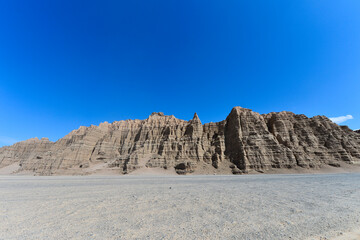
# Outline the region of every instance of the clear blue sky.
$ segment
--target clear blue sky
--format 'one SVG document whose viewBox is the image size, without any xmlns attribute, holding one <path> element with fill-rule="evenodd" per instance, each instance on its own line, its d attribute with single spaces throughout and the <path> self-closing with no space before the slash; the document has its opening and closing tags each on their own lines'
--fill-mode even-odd
<svg viewBox="0 0 360 240">
<path fill-rule="evenodd" d="M 144 119 L 156 110 L 183 119 L 191 119 L 195 110 L 203 122 L 224 120 L 233 106 L 242 106 L 261 113 L 286 110 L 311 116 L 324 115 L 331 117 L 350 115 L 354 118 L 343 123 L 354 129 L 360 128 L 360 0 L 354 0 L 249 1 L 169 0 L 93 1 L 63 0 L 13 0 L 0 2 L 0 146 L 33 137 L 48 137 L 52 140 L 56 140 L 79 126 L 126 119 Z"/>
</svg>

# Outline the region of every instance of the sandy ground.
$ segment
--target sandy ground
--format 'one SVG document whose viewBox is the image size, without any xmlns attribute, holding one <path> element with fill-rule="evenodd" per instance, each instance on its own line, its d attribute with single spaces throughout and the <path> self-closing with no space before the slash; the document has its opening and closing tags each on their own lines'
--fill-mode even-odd
<svg viewBox="0 0 360 240">
<path fill-rule="evenodd" d="M 334 239 L 339 240 L 360 239 L 360 173 L 349 174 L 315 174 L 216 176 L 58 176 L 44 177 L 22 176 L 0 176 L 0 239 L 272 239 Z"/>
<path fill-rule="evenodd" d="M 16 162 L 12 164 L 2 168 L 0 168 L 0 175 L 12 174 L 16 172 L 20 167 L 18 162 Z"/>
</svg>

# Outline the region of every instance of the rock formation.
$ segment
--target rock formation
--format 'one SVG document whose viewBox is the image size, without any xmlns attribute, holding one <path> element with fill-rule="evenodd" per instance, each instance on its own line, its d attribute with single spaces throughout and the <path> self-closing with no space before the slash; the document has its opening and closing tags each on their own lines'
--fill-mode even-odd
<svg viewBox="0 0 360 240">
<path fill-rule="evenodd" d="M 60 173 L 67 173 L 76 174 L 91 166 L 100 165 L 106 168 L 116 170 L 120 174 L 125 174 L 140 168 L 154 168 L 173 169 L 179 174 L 185 174 L 194 172 L 200 164 L 210 166 L 214 169 L 226 166 L 229 172 L 239 174 L 254 171 L 263 172 L 275 168 L 319 168 L 325 165 L 339 167 L 341 163 L 354 164 L 360 164 L 360 135 L 345 126 L 339 126 L 324 116 L 316 116 L 311 118 L 289 112 L 270 113 L 262 115 L 245 108 L 235 107 L 224 121 L 213 123 L 202 124 L 197 114 L 189 121 L 180 120 L 172 116 L 167 116 L 162 113 L 154 113 L 144 120 L 128 120 L 109 123 L 105 122 L 97 126 L 81 127 L 55 142 L 51 142 L 47 139 L 31 139 L 6 147 L 0 148 L 0 168 L 16 163 L 20 164 L 18 172 L 30 171 L 38 175 L 50 175 Z"/>
</svg>

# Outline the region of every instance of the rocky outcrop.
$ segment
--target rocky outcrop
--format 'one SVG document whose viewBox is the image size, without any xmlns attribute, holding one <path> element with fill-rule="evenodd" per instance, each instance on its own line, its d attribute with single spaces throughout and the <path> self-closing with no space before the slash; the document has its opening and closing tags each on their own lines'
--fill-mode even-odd
<svg viewBox="0 0 360 240">
<path fill-rule="evenodd" d="M 19 166 L 28 165 L 30 160 L 33 159 L 39 160 L 42 159 L 43 154 L 47 152 L 50 148 L 54 142 L 50 142 L 48 138 L 43 138 L 39 140 L 38 138 L 33 138 L 25 141 L 19 142 L 13 145 L 0 148 L 0 168 L 10 165 L 18 161 Z M 40 166 L 34 166 L 34 171 Z"/>
<path fill-rule="evenodd" d="M 185 174 L 195 172 L 199 164 L 210 166 L 214 169 L 225 166 L 230 173 L 239 174 L 254 171 L 263 172 L 275 168 L 318 168 L 325 165 L 340 166 L 340 163 L 356 164 L 360 163 L 360 135 L 346 127 L 337 125 L 324 116 L 318 116 L 311 118 L 289 112 L 272 113 L 261 115 L 246 108 L 234 107 L 225 121 L 202 124 L 197 114 L 189 121 L 180 120 L 172 116 L 167 116 L 162 113 L 154 113 L 144 120 L 128 120 L 109 123 L 105 122 L 97 126 L 81 127 L 55 142 L 51 142 L 47 139 L 30 139 L 26 141 L 17 143 L 12 146 L 0 148 L 0 168 L 19 161 L 20 171 L 31 171 L 39 175 L 47 175 L 70 172 L 77 174 L 95 165 L 100 165 L 106 168 L 116 170 L 120 174 L 125 174 L 140 168 L 156 168 L 173 169 L 179 174 Z"/>
</svg>

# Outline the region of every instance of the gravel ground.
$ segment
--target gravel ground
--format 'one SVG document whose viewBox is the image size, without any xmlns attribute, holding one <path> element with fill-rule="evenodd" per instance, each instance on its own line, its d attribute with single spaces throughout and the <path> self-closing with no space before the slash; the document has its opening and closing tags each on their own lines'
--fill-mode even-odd
<svg viewBox="0 0 360 240">
<path fill-rule="evenodd" d="M 322 239 L 345 236 L 349 232 L 355 232 L 360 225 L 360 173 L 345 174 L 259 175 L 227 176 L 96 176 L 66 177 L 0 176 L 0 239 L 213 239 Z"/>
</svg>

